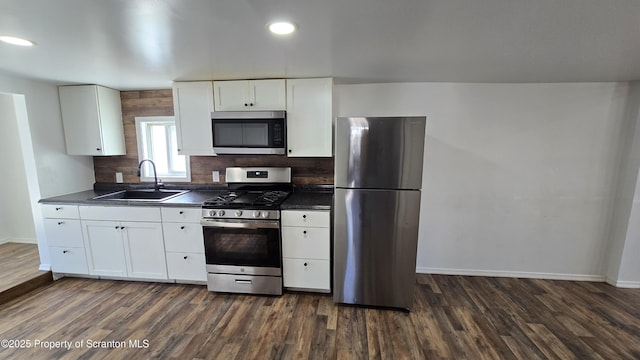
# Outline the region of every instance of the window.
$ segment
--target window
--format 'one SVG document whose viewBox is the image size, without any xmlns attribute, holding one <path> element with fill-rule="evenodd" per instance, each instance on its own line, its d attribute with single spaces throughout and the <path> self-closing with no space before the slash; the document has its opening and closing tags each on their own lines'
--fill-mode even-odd
<svg viewBox="0 0 640 360">
<path fill-rule="evenodd" d="M 139 160 L 150 159 L 156 164 L 157 177 L 167 182 L 190 182 L 190 178 L 189 157 L 183 155 L 179 155 L 177 149 L 177 141 L 176 128 L 174 117 L 170 116 L 160 116 L 156 117 L 135 117 Z M 151 164 L 146 161 L 141 168 L 141 181 L 154 181 L 154 176 Z"/>
</svg>

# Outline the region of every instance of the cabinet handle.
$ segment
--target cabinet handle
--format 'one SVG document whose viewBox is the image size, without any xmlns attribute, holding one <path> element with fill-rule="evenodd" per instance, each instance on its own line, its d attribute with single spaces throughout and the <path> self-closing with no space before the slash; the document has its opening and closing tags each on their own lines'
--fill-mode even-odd
<svg viewBox="0 0 640 360">
<path fill-rule="evenodd" d="M 302 219 L 306 219 L 307 216 L 305 215 L 301 216 L 304 218 Z"/>
<path fill-rule="evenodd" d="M 306 268 L 308 265 L 308 263 L 305 262 L 304 265 Z"/>
<path fill-rule="evenodd" d="M 307 232 L 306 229 L 305 231 L 304 229 L 303 234 L 305 234 L 306 236 Z"/>
<path fill-rule="evenodd" d="M 184 256 L 183 259 L 186 260 L 188 259 L 188 256 Z"/>
<path fill-rule="evenodd" d="M 97 151 L 101 151 L 101 148 L 97 147 L 99 148 L 96 148 Z"/>
<path fill-rule="evenodd" d="M 62 210 L 62 207 L 56 207 L 55 210 L 57 211 Z"/>
<path fill-rule="evenodd" d="M 184 211 L 179 211 L 180 216 L 181 215 L 184 214 Z"/>
<path fill-rule="evenodd" d="M 184 230 L 185 228 L 185 226 L 181 226 L 180 229 Z"/>
<path fill-rule="evenodd" d="M 119 229 L 119 226 L 115 226 L 115 229 Z"/>
<path fill-rule="evenodd" d="M 63 254 L 69 253 L 69 251 L 67 250 L 63 250 Z"/>
<path fill-rule="evenodd" d="M 61 221 L 56 223 L 59 225 L 65 224 L 63 223 L 65 222 Z"/>
<path fill-rule="evenodd" d="M 250 106 L 254 106 L 254 104 L 252 103 L 250 103 Z"/>
<path fill-rule="evenodd" d="M 179 152 L 183 151 L 182 150 L 178 148 L 177 151 Z"/>
<path fill-rule="evenodd" d="M 248 103 L 244 103 L 245 108 L 247 105 L 248 107 Z"/>
<path fill-rule="evenodd" d="M 290 149 L 287 151 L 290 153 L 292 153 L 292 150 Z"/>
<path fill-rule="evenodd" d="M 125 229 L 125 227 L 123 226 L 121 226 L 120 229 Z"/>
</svg>

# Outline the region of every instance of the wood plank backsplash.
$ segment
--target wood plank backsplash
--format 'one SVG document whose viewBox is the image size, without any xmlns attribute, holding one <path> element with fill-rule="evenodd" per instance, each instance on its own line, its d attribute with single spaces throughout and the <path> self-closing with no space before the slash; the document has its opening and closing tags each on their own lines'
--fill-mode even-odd
<svg viewBox="0 0 640 360">
<path fill-rule="evenodd" d="M 173 107 L 172 90 L 121 91 L 121 96 L 123 119 L 127 154 L 123 156 L 116 156 L 94 157 L 94 169 L 96 182 L 115 182 L 115 172 L 123 172 L 124 183 L 135 183 L 140 181 L 137 176 L 138 154 L 135 121 L 135 116 L 174 116 Z M 190 156 L 191 176 L 191 183 L 198 184 L 212 184 L 212 171 L 219 170 L 221 183 L 225 181 L 225 171 L 226 167 L 245 166 L 271 166 L 292 167 L 293 182 L 297 184 L 333 184 L 333 168 L 334 164 L 332 158 L 289 158 L 285 156 L 265 155 L 256 156 L 250 155 L 226 155 L 222 156 Z"/>
</svg>

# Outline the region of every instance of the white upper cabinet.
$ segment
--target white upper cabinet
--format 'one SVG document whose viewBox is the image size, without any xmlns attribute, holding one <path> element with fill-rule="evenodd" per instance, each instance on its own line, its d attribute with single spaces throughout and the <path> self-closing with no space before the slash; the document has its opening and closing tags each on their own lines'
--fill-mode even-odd
<svg viewBox="0 0 640 360">
<path fill-rule="evenodd" d="M 178 153 L 182 155 L 214 155 L 212 140 L 211 114 L 214 110 L 213 85 L 212 81 L 201 81 L 197 82 L 173 82 L 173 95 L 174 111 L 177 133 Z"/>
<path fill-rule="evenodd" d="M 331 78 L 322 78 L 318 79 L 287 79 L 287 155 L 291 157 L 332 157 L 333 93 L 333 82 Z"/>
<path fill-rule="evenodd" d="M 272 80 L 251 80 L 229 81 L 214 81 L 215 111 L 226 111 L 253 110 L 257 111 L 270 110 L 286 110 L 286 83 L 284 79 L 274 79 Z"/>
<path fill-rule="evenodd" d="M 62 86 L 58 87 L 67 151 L 68 155 L 89 155 L 93 156 L 110 155 L 126 155 L 120 95 L 119 91 L 96 85 L 83 85 L 79 86 Z"/>
</svg>

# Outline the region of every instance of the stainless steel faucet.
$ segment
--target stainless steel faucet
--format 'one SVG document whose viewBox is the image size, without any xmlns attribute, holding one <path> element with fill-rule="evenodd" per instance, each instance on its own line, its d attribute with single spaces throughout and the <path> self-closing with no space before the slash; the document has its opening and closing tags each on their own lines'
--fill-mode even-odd
<svg viewBox="0 0 640 360">
<path fill-rule="evenodd" d="M 152 160 L 148 159 L 143 159 L 140 163 L 139 162 L 137 174 L 139 178 L 141 175 L 141 168 L 143 163 L 145 162 L 149 162 L 151 163 L 154 175 L 154 186 L 155 190 L 159 190 L 159 189 L 164 187 L 164 183 L 163 185 L 161 178 L 160 181 L 157 176 L 157 173 L 155 164 Z"/>
</svg>

